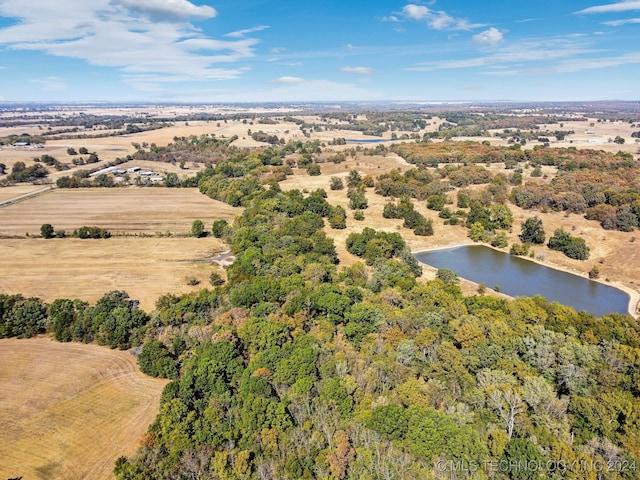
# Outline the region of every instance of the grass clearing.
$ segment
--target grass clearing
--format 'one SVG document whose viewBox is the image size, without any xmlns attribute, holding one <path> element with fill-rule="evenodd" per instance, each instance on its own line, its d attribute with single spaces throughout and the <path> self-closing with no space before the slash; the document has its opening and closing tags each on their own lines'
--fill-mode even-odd
<svg viewBox="0 0 640 480">
<path fill-rule="evenodd" d="M 124 290 L 133 298 L 141 301 L 141 309 L 151 312 L 158 297 L 166 293 L 181 294 L 210 286 L 208 281 L 211 271 L 219 266 L 201 261 L 215 256 L 228 248 L 222 241 L 214 237 L 196 238 L 188 237 L 193 219 L 200 218 L 209 231 L 214 220 L 223 218 L 232 223 L 234 216 L 241 210 L 203 196 L 195 189 L 137 188 L 115 189 L 55 190 L 0 209 L 0 247 L 3 253 L 0 292 L 39 297 L 49 302 L 57 298 L 79 298 L 93 303 L 110 290 Z M 107 240 L 53 239 L 32 238 L 40 235 L 40 225 L 51 222 L 55 229 L 63 229 L 69 232 L 84 225 L 94 225 L 125 236 L 115 236 Z M 199 284 L 189 285 L 187 279 L 195 276 Z M 28 233 L 30 238 L 10 238 Z"/>
<path fill-rule="evenodd" d="M 128 352 L 113 350 L 103 347 L 73 343 L 58 343 L 48 338 L 41 337 L 30 339 L 0 339 L 0 431 L 0 478 L 22 477 L 26 479 L 100 479 L 111 478 L 115 461 L 119 456 L 134 453 L 158 410 L 160 395 L 167 381 L 144 376 L 138 369 L 135 357 Z"/>
</svg>

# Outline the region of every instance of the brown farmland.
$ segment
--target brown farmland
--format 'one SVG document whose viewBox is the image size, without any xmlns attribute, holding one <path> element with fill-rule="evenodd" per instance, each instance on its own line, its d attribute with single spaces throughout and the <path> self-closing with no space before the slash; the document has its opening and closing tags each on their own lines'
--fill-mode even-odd
<svg viewBox="0 0 640 480">
<path fill-rule="evenodd" d="M 213 264 L 200 262 L 225 250 L 226 246 L 215 237 L 198 238 L 188 237 L 193 219 L 201 219 L 209 230 L 214 219 L 225 218 L 231 223 L 239 210 L 208 198 L 194 189 L 128 188 L 124 189 L 99 189 L 55 190 L 2 208 L 0 219 L 0 247 L 3 252 L 0 292 L 37 296 L 49 302 L 57 298 L 79 298 L 93 303 L 109 290 L 124 290 L 133 298 L 141 301 L 141 308 L 151 312 L 158 297 L 167 293 L 179 294 L 206 287 L 212 269 L 219 268 Z M 83 240 L 74 238 L 52 239 L 32 238 L 40 235 L 40 227 L 44 222 L 69 233 L 84 225 L 94 225 L 108 230 L 117 236 L 101 240 Z M 199 285 L 188 285 L 187 279 L 193 277 L 199 281 Z"/>
<path fill-rule="evenodd" d="M 144 376 L 138 369 L 135 358 L 129 353 L 92 345 L 57 343 L 47 338 L 22 339 L 0 339 L 0 429 L 0 478 L 51 479 L 111 479 L 115 461 L 119 456 L 134 453 L 158 410 L 160 395 L 167 381 Z"/>
</svg>

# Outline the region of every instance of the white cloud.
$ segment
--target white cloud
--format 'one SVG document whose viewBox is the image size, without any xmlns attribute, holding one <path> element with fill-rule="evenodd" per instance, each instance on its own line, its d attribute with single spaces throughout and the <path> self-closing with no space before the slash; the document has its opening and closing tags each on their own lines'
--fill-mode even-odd
<svg viewBox="0 0 640 480">
<path fill-rule="evenodd" d="M 189 18 L 200 19 L 209 18 L 216 15 L 214 8 L 197 6 L 186 0 L 100 0 L 85 1 L 71 0 L 31 0 L 30 8 L 24 8 L 24 0 L 1 0 L 0 15 L 17 19 L 14 25 L 0 29 L 0 46 L 12 50 L 29 50 L 40 51 L 49 55 L 81 59 L 92 65 L 122 69 L 125 79 L 135 86 L 145 83 L 173 81 L 186 78 L 192 81 L 206 81 L 239 77 L 246 68 L 222 68 L 219 64 L 229 64 L 254 56 L 253 48 L 259 40 L 245 38 L 221 40 L 208 37 L 188 22 Z"/>
<path fill-rule="evenodd" d="M 629 24 L 636 24 L 640 23 L 640 18 L 628 18 L 630 19 L 626 19 L 611 21 L 603 22 L 604 25 L 615 27 L 624 25 Z"/>
<path fill-rule="evenodd" d="M 291 84 L 295 84 L 304 82 L 305 81 L 303 78 L 291 76 L 284 76 L 272 80 L 271 83 Z"/>
<path fill-rule="evenodd" d="M 230 37 L 237 38 L 241 38 L 248 34 L 257 32 L 262 31 L 269 28 L 270 27 L 265 25 L 261 25 L 251 28 L 232 32 L 225 34 L 225 36 Z"/>
<path fill-rule="evenodd" d="M 382 17 L 382 21 L 387 22 L 399 22 L 400 20 L 397 16 L 393 15 L 388 16 Z"/>
<path fill-rule="evenodd" d="M 349 73 L 364 75 L 370 75 L 374 72 L 373 68 L 360 66 L 354 67 L 349 66 L 345 66 L 340 69 L 342 72 Z"/>
<path fill-rule="evenodd" d="M 407 17 L 418 21 L 424 19 L 428 17 L 430 13 L 430 9 L 424 6 L 415 5 L 410 3 L 403 8 L 403 14 Z"/>
<path fill-rule="evenodd" d="M 470 24 L 467 20 L 454 18 L 443 11 L 436 11 L 422 5 L 408 4 L 402 9 L 402 14 L 406 19 L 418 21 L 425 21 L 430 28 L 437 30 L 471 30 L 483 26 L 479 24 Z"/>
<path fill-rule="evenodd" d="M 111 5 L 121 5 L 132 11 L 138 12 L 154 20 L 160 21 L 177 22 L 185 21 L 191 18 L 196 19 L 207 19 L 215 17 L 217 13 L 213 7 L 207 6 L 197 6 L 186 0 L 111 0 Z"/>
<path fill-rule="evenodd" d="M 473 41 L 480 44 L 489 45 L 495 45 L 499 43 L 503 40 L 503 33 L 499 30 L 493 27 L 490 28 L 474 36 L 473 37 Z"/>
<path fill-rule="evenodd" d="M 640 10 L 640 1 L 636 0 L 627 0 L 619 2 L 614 3 L 596 6 L 586 8 L 582 10 L 575 12 L 577 14 L 608 13 L 615 12 L 623 12 L 636 10 Z"/>
</svg>

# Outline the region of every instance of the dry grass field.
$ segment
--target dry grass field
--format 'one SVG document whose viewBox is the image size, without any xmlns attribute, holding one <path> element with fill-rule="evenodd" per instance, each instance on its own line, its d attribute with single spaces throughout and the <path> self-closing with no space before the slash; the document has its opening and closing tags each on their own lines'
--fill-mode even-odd
<svg viewBox="0 0 640 480">
<path fill-rule="evenodd" d="M 127 352 L 112 350 L 94 345 L 57 343 L 47 338 L 0 340 L 0 436 L 0 478 L 48 479 L 111 479 L 115 461 L 119 456 L 132 454 L 138 446 L 159 408 L 159 398 L 166 381 L 145 376 L 139 372 L 134 356 Z"/>
<path fill-rule="evenodd" d="M 28 235 L 39 235 L 42 223 L 50 223 L 57 229 L 63 229 L 68 233 L 84 225 L 93 225 L 105 228 L 113 234 L 145 234 L 152 235 L 169 232 L 175 235 L 189 234 L 193 220 L 199 219 L 209 226 L 213 220 L 221 218 L 232 220 L 241 210 L 211 199 L 202 194 L 196 188 L 126 187 L 115 188 L 56 189 L 41 195 L 2 208 L 0 219 L 0 236 Z"/>
<path fill-rule="evenodd" d="M 2 273 L 0 277 L 0 292 L 37 296 L 49 302 L 57 298 L 77 298 L 93 302 L 110 290 L 125 290 L 132 298 L 140 300 L 143 310 L 152 311 L 158 296 L 168 293 L 180 294 L 209 286 L 209 274 L 217 265 L 198 261 L 215 256 L 227 247 L 215 237 L 197 238 L 178 236 L 189 234 L 193 219 L 201 219 L 209 230 L 213 220 L 223 218 L 232 223 L 238 209 L 210 199 L 194 189 L 127 188 L 123 189 L 97 189 L 55 190 L 0 209 L 0 241 Z M 95 225 L 117 234 L 126 234 L 102 240 L 84 240 L 72 238 L 54 239 L 31 238 L 40 235 L 40 227 L 44 222 L 69 232 L 84 225 Z M 194 276 L 200 283 L 190 286 L 186 280 Z M 29 238 L 5 238 L 27 234 Z"/>
</svg>

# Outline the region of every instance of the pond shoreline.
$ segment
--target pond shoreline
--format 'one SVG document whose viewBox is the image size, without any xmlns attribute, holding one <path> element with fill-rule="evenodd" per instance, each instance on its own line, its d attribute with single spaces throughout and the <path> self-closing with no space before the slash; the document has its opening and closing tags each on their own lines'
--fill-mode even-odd
<svg viewBox="0 0 640 480">
<path fill-rule="evenodd" d="M 531 257 L 519 256 L 520 258 L 542 266 L 566 273 L 610 287 L 615 288 L 629 295 L 629 301 L 627 311 L 628 314 L 635 318 L 639 318 L 640 310 L 640 292 L 617 281 L 612 282 L 599 279 L 592 279 L 582 273 L 566 267 L 554 263 L 544 262 Z M 487 244 L 469 241 L 462 242 L 453 242 L 449 244 L 417 249 L 411 252 L 414 256 L 417 254 L 457 248 L 461 247 L 478 246 L 482 246 L 507 255 L 511 255 L 505 251 Z M 465 278 L 465 280 L 473 284 L 479 285 L 479 283 Z M 501 293 L 503 297 L 515 298 L 507 294 Z M 422 264 L 437 269 L 427 264 Z"/>
</svg>

